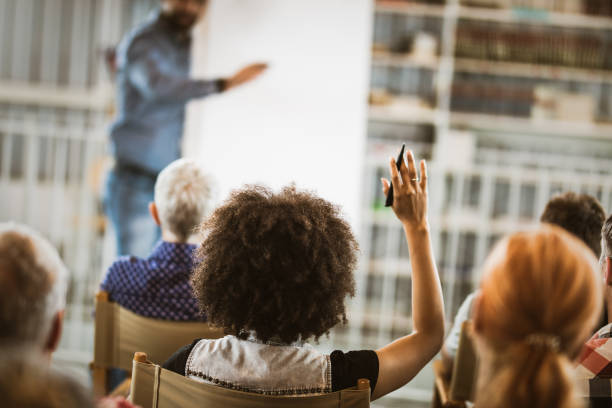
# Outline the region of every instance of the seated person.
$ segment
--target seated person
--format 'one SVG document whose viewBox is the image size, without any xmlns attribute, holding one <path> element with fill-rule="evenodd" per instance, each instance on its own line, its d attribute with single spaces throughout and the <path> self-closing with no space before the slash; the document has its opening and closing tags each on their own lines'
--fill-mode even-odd
<svg viewBox="0 0 612 408">
<path fill-rule="evenodd" d="M 149 257 L 145 259 L 129 256 L 121 257 L 111 265 L 101 285 L 101 289 L 108 292 L 110 299 L 125 308 L 145 317 L 167 320 L 184 321 L 202 321 L 206 319 L 200 312 L 189 282 L 189 278 L 193 263 L 192 258 L 196 247 L 193 240 L 196 227 L 204 219 L 210 194 L 210 187 L 207 177 L 194 161 L 187 159 L 180 159 L 173 162 L 160 172 L 155 185 L 153 202 L 149 204 L 149 210 L 154 222 L 160 226 L 162 239 L 156 246 Z M 109 371 L 108 382 L 108 389 L 113 390 L 127 377 L 124 370 L 114 369 Z"/>
<path fill-rule="evenodd" d="M 479 357 L 479 373 L 475 406 L 491 408 L 514 408 L 518 407 L 545 408 L 551 407 L 566 408 L 580 406 L 577 387 L 573 380 L 572 362 L 577 358 L 583 344 L 599 320 L 602 304 L 601 286 L 596 259 L 584 243 L 561 228 L 551 225 L 542 225 L 538 230 L 513 234 L 499 243 L 486 260 L 480 290 L 474 301 L 473 322 L 476 350 Z"/>
<path fill-rule="evenodd" d="M 6 354 L 15 347 L 43 354 L 45 361 L 50 362 L 52 353 L 57 349 L 61 336 L 67 286 L 68 272 L 54 247 L 38 233 L 28 227 L 12 223 L 0 223 L 0 347 Z"/>
<path fill-rule="evenodd" d="M 612 379 L 612 321 L 600 328 L 585 345 L 579 359 L 579 363 L 576 368 L 578 378 L 587 379 L 590 384 L 589 389 L 590 407 L 612 407 L 612 393 L 609 380 Z M 606 219 L 601 232 L 602 238 L 602 251 L 600 259 L 601 272 L 604 277 L 604 299 L 608 317 L 612 315 L 612 215 Z"/>
<path fill-rule="evenodd" d="M 605 212 L 597 199 L 589 195 L 569 192 L 553 197 L 547 204 L 540 218 L 541 222 L 559 226 L 579 238 L 589 247 L 597 258 L 601 252 L 601 227 L 605 219 Z M 442 349 L 442 353 L 445 370 L 450 375 L 454 358 L 457 350 L 462 323 L 470 318 L 473 308 L 473 302 L 476 292 L 468 295 L 458 310 L 451 329 Z"/>
<path fill-rule="evenodd" d="M 94 403 L 90 393 L 80 384 L 74 380 L 47 366 L 41 366 L 36 355 L 26 354 L 20 356 L 4 355 L 0 359 L 0 393 L 3 407 L 38 408 L 94 408 Z M 105 405 L 109 408 L 118 408 L 118 405 Z"/>
<path fill-rule="evenodd" d="M 162 238 L 148 258 L 144 259 L 128 256 L 121 257 L 111 265 L 101 285 L 102 290 L 108 292 L 110 299 L 123 307 L 143 316 L 158 319 L 182 321 L 195 321 L 205 319 L 200 313 L 189 282 L 189 276 L 193 265 L 192 256 L 195 249 L 193 238 L 195 229 L 205 217 L 210 191 L 208 180 L 204 173 L 192 160 L 179 159 L 167 166 L 158 176 L 154 192 L 154 202 L 148 205 L 152 218 L 161 228 Z"/>
<path fill-rule="evenodd" d="M 347 322 L 344 299 L 355 292 L 354 272 L 357 262 L 358 245 L 347 222 L 342 219 L 336 206 L 312 194 L 288 186 L 276 195 L 264 187 L 252 186 L 235 192 L 202 226 L 206 236 L 197 253 L 199 261 L 192 275 L 192 283 L 201 308 L 206 312 L 211 322 L 233 334 L 216 340 L 197 340 L 179 350 L 163 366 L 193 379 L 249 392 L 277 395 L 308 395 L 335 391 L 356 385 L 358 378 L 369 378 L 373 400 L 402 386 L 412 379 L 440 349 L 443 338 L 443 304 L 439 279 L 432 253 L 427 213 L 427 181 L 425 163 L 421 161 L 421 179 L 419 183 L 411 151 L 398 173 L 394 159 L 390 163 L 394 193 L 393 210 L 403 225 L 411 258 L 412 273 L 413 331 L 378 350 L 334 351 L 329 355 L 319 353 L 306 342 L 326 334 L 336 325 Z M 387 193 L 390 183 L 383 179 L 383 192 Z"/>
<path fill-rule="evenodd" d="M 41 366 L 38 353 L 25 349 L 12 349 L 13 353 L 4 353 L 0 358 L 0 393 L 3 407 L 36 408 L 94 408 L 139 408 L 120 397 L 109 397 L 100 399 L 95 406 L 90 391 L 72 378 L 46 365 Z"/>
</svg>

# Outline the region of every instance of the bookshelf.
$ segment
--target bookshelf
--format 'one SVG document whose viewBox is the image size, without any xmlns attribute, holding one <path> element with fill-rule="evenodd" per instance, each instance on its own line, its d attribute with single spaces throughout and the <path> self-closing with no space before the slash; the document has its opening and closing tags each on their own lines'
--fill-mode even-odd
<svg viewBox="0 0 612 408">
<path fill-rule="evenodd" d="M 600 69 L 576 68 L 542 64 L 514 62 L 503 62 L 472 58 L 454 58 L 455 72 L 462 72 L 482 73 L 491 75 L 533 78 L 554 79 L 564 81 L 573 81 L 612 84 L 612 71 Z M 440 58 L 435 56 L 430 59 L 420 59 L 407 55 L 393 55 L 392 53 L 378 52 L 373 54 L 372 65 L 377 66 L 411 68 L 423 68 L 437 70 L 440 63 Z"/>
<path fill-rule="evenodd" d="M 434 249 L 444 292 L 446 317 L 449 324 L 464 298 L 478 284 L 481 264 L 492 246 L 502 235 L 534 225 L 550 196 L 568 190 L 591 194 L 599 199 L 606 210 L 612 210 L 612 9 L 612 2 L 597 2 L 602 8 L 610 4 L 610 9 L 596 15 L 596 0 L 546 3 L 590 5 L 582 11 L 526 8 L 527 0 L 464 0 L 424 1 L 379 0 L 374 3 L 367 147 L 362 198 L 363 228 L 361 238 L 363 261 L 357 284 L 360 294 L 351 307 L 350 326 L 335 339 L 363 339 L 356 347 L 380 344 L 410 326 L 410 264 L 401 227 L 389 209 L 384 208 L 378 179 L 388 173 L 388 157 L 394 156 L 403 141 L 414 150 L 416 157 L 428 159 L 430 178 L 430 220 Z M 399 392 L 402 398 L 427 400 L 432 381 L 431 372 L 427 369 Z M 484 7 L 487 2 L 499 7 Z"/>
<path fill-rule="evenodd" d="M 612 141 L 612 124 L 600 124 L 592 122 L 575 122 L 569 121 L 522 118 L 500 115 L 494 115 L 471 113 L 450 113 L 450 123 L 453 128 L 460 129 L 489 130 L 502 133 L 523 133 L 537 135 L 553 135 L 569 137 L 601 139 Z M 436 125 L 436 118 L 441 115 L 440 111 L 429 108 L 394 109 L 393 107 L 369 107 L 369 120 L 373 122 L 389 122 L 401 124 L 425 124 Z"/>
<path fill-rule="evenodd" d="M 525 63 L 492 61 L 488 60 L 464 58 L 455 58 L 455 71 L 462 72 L 482 73 L 491 75 L 502 76 L 551 79 L 562 81 L 573 81 L 612 84 L 612 71 L 600 69 L 589 69 L 581 68 L 563 67 L 552 65 Z"/>
<path fill-rule="evenodd" d="M 612 141 L 612 124 L 606 124 L 591 122 L 583 122 L 541 119 L 521 118 L 508 116 L 496 115 L 461 113 L 453 113 L 451 116 L 451 123 L 455 128 L 484 129 L 495 131 L 502 133 L 522 133 L 532 135 L 552 135 L 568 137 L 601 139 L 609 141 Z"/>
<path fill-rule="evenodd" d="M 442 17 L 444 13 L 444 6 L 439 4 L 433 4 L 418 2 L 388 1 L 376 1 L 376 13 L 401 14 L 419 16 L 425 16 Z"/>
<path fill-rule="evenodd" d="M 611 137 L 612 103 L 602 95 L 612 91 L 612 44 L 612 17 L 520 8 L 502 9 L 464 6 L 457 0 L 449 0 L 444 5 L 425 2 L 378 0 L 375 9 L 375 30 L 372 56 L 373 94 L 384 92 L 381 103 L 373 102 L 369 114 L 370 120 L 403 123 L 423 122 L 436 125 L 441 139 L 454 127 L 495 130 L 496 123 L 502 133 L 518 125 L 522 132 L 551 133 L 558 131 L 566 135 L 601 138 Z M 429 94 L 417 101 L 412 93 L 412 103 L 406 103 L 410 79 L 421 84 L 429 81 Z M 565 107 L 559 112 L 546 108 L 537 110 L 538 105 L 546 106 L 557 99 L 565 101 Z M 572 106 L 584 107 L 584 112 L 568 121 L 563 119 L 563 112 L 573 111 Z M 389 87 L 381 92 L 378 77 L 387 75 Z M 419 36 L 424 36 L 426 46 L 419 48 Z M 480 100 L 484 106 L 479 108 L 469 106 Z M 385 32 L 376 26 L 394 26 Z M 538 119 L 533 122 L 525 119 Z"/>
<path fill-rule="evenodd" d="M 382 121 L 400 123 L 430 124 L 434 124 L 435 122 L 436 111 L 427 107 L 411 107 L 407 109 L 401 107 L 388 106 L 390 107 L 381 107 L 373 106 L 369 108 L 369 120 L 374 121 Z"/>
<path fill-rule="evenodd" d="M 597 29 L 611 29 L 611 18 L 607 16 L 588 15 L 576 13 L 557 12 L 543 9 L 531 9 L 522 7 L 506 8 L 493 8 L 466 6 L 457 3 L 457 17 L 462 18 L 494 22 L 535 24 L 564 27 L 590 28 Z M 394 0 L 377 0 L 376 5 L 376 12 L 381 13 L 414 16 L 443 17 L 447 6 L 453 4 L 453 0 L 449 0 L 447 4 L 437 2 L 433 4 L 425 2 Z"/>
<path fill-rule="evenodd" d="M 594 29 L 610 29 L 612 24 L 610 17 L 602 17 L 572 13 L 564 13 L 533 9 L 494 9 L 478 7 L 469 7 L 461 6 L 459 9 L 459 17 L 469 19 L 486 21 L 498 23 L 520 23 L 535 24 L 562 27 L 570 27 Z"/>
</svg>

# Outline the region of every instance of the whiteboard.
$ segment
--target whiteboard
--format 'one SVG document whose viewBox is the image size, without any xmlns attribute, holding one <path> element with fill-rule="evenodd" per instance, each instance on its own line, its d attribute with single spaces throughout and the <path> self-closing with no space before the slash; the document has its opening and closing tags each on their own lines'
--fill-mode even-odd
<svg viewBox="0 0 612 408">
<path fill-rule="evenodd" d="M 205 23 L 196 28 L 194 37 L 193 76 L 209 78 L 228 75 L 248 63 L 262 61 L 271 65 L 263 76 L 239 89 L 191 103 L 187 118 L 185 154 L 199 161 L 216 180 L 217 202 L 226 198 L 229 191 L 247 184 L 260 183 L 276 189 L 293 181 L 299 188 L 311 190 L 342 207 L 343 213 L 358 233 L 362 181 L 367 118 L 367 92 L 369 85 L 369 50 L 373 5 L 371 0 L 217 0 L 210 3 Z"/>
</svg>

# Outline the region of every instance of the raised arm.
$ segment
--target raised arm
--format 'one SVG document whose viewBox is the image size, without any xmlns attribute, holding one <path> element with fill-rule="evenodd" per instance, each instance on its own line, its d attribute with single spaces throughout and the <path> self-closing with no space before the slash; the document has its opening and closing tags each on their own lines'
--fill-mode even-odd
<svg viewBox="0 0 612 408">
<path fill-rule="evenodd" d="M 408 244 L 412 270 L 412 305 L 413 327 L 412 333 L 398 339 L 376 351 L 379 361 L 379 371 L 378 380 L 372 394 L 372 399 L 378 398 L 402 386 L 412 379 L 433 357 L 441 349 L 444 333 L 444 310 L 441 287 L 434 259 L 427 215 L 428 198 L 426 165 L 424 161 L 420 162 L 421 177 L 419 182 L 413 153 L 409 150 L 399 172 L 394 159 L 390 160 L 391 181 L 394 191 L 393 210 L 403 226 Z M 383 190 L 386 195 L 389 188 L 389 182 L 382 178 Z"/>
</svg>

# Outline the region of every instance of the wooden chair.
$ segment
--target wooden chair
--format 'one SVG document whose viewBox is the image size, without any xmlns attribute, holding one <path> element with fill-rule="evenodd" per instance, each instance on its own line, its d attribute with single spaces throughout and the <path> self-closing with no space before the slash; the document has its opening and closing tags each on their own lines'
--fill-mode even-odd
<svg viewBox="0 0 612 408">
<path fill-rule="evenodd" d="M 181 322 L 153 319 L 140 316 L 109 301 L 108 293 L 102 291 L 96 294 L 94 348 L 94 360 L 90 365 L 93 375 L 94 396 L 100 397 L 108 394 L 107 383 L 107 370 L 111 368 L 118 368 L 130 371 L 132 367 L 132 356 L 137 351 L 145 351 L 150 357 L 152 361 L 161 364 L 181 347 L 192 342 L 195 338 L 218 338 L 224 336 L 223 329 L 214 328 L 203 322 Z M 129 379 L 114 391 L 112 395 L 126 395 L 129 390 Z"/>
<path fill-rule="evenodd" d="M 199 408 L 203 407 L 212 408 L 262 408 L 266 407 L 277 408 L 289 407 L 294 408 L 369 408 L 370 396 L 369 379 L 360 379 L 355 387 L 335 392 L 312 396 L 270 396 L 233 390 L 193 380 L 161 367 L 148 361 L 146 353 L 135 353 L 133 364 L 130 398 L 132 402 L 145 408 L 168 408 L 172 407 L 191 408 Z"/>
<path fill-rule="evenodd" d="M 442 360 L 434 361 L 433 366 L 435 379 L 434 384 L 434 398 L 432 402 L 432 408 L 466 408 L 466 401 L 474 401 L 474 395 L 477 373 L 477 360 L 471 335 L 472 331 L 471 321 L 467 321 L 462 324 L 460 337 L 457 352 L 454 361 L 450 382 L 444 369 Z"/>
</svg>

